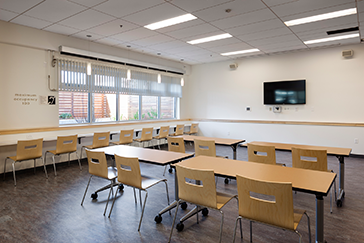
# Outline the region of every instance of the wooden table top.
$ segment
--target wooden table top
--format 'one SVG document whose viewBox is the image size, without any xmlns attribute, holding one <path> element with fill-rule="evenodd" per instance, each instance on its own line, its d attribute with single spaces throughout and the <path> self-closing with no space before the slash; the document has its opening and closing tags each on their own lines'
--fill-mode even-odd
<svg viewBox="0 0 364 243">
<path fill-rule="evenodd" d="M 327 154 L 333 155 L 348 156 L 350 155 L 352 149 L 350 148 L 329 147 L 325 146 L 304 145 L 300 144 L 277 143 L 269 142 L 268 142 L 254 141 L 249 143 L 259 145 L 275 146 L 276 149 L 287 150 L 291 150 L 292 146 L 293 147 L 308 149 L 316 149 L 327 150 Z"/>
<path fill-rule="evenodd" d="M 113 156 L 114 154 L 125 157 L 137 157 L 140 162 L 144 162 L 149 163 L 160 165 L 165 165 L 177 162 L 194 156 L 194 154 L 182 153 L 168 151 L 162 150 L 151 149 L 139 147 L 122 145 L 118 145 L 114 146 L 111 146 L 95 149 L 92 151 L 104 151 L 105 154 Z"/>
<path fill-rule="evenodd" d="M 244 142 L 246 141 L 243 139 L 232 139 L 222 138 L 206 137 L 200 136 L 186 135 L 182 135 L 183 139 L 186 141 L 194 141 L 194 139 L 205 140 L 214 140 L 215 142 L 215 144 L 222 145 L 233 145 Z"/>
<path fill-rule="evenodd" d="M 294 190 L 300 191 L 322 196 L 327 196 L 332 183 L 336 177 L 336 173 L 318 171 L 274 165 L 263 164 L 259 163 L 233 160 L 215 157 L 199 156 L 177 163 L 190 168 L 201 169 L 213 169 L 216 175 L 225 176 L 232 178 L 235 178 L 237 174 L 243 176 L 267 181 L 286 182 L 292 182 L 292 186 Z"/>
</svg>

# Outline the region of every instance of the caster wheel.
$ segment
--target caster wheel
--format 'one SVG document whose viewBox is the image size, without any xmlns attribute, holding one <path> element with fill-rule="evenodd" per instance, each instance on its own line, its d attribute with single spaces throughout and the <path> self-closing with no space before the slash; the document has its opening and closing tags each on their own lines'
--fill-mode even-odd
<svg viewBox="0 0 364 243">
<path fill-rule="evenodd" d="M 337 201 L 336 204 L 337 202 L 337 207 L 342 207 L 342 200 L 337 200 Z"/>
<path fill-rule="evenodd" d="M 161 223 L 162 221 L 162 216 L 158 215 L 157 215 L 154 220 L 155 220 L 156 223 Z"/>
<path fill-rule="evenodd" d="M 229 184 L 229 179 L 227 178 L 225 178 L 224 182 L 225 184 Z"/>
<path fill-rule="evenodd" d="M 91 197 L 93 200 L 97 199 L 98 195 L 97 193 L 93 193 L 92 195 L 91 193 Z"/>
<path fill-rule="evenodd" d="M 185 202 L 184 201 L 181 205 L 181 209 L 186 210 L 187 208 L 187 203 Z"/>
<path fill-rule="evenodd" d="M 169 173 L 173 173 L 173 172 L 172 168 L 169 168 L 168 172 L 169 170 Z"/>
<path fill-rule="evenodd" d="M 124 189 L 124 185 L 123 184 L 119 184 L 118 188 L 119 186 L 119 190 L 123 190 Z"/>
<path fill-rule="evenodd" d="M 178 232 L 181 232 L 184 228 L 184 224 L 180 222 L 180 224 L 179 222 L 176 226 L 177 231 L 178 229 Z"/>
<path fill-rule="evenodd" d="M 203 216 L 207 216 L 209 212 L 210 211 L 206 208 L 202 209 L 202 214 Z"/>
</svg>

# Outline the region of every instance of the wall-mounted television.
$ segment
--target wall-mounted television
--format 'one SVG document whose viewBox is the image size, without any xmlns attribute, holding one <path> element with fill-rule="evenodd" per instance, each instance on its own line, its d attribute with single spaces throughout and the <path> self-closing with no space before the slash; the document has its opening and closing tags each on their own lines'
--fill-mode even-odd
<svg viewBox="0 0 364 243">
<path fill-rule="evenodd" d="M 293 105 L 306 104 L 306 80 L 292 80 L 288 81 L 279 81 L 263 82 L 263 101 L 264 105 Z"/>
</svg>

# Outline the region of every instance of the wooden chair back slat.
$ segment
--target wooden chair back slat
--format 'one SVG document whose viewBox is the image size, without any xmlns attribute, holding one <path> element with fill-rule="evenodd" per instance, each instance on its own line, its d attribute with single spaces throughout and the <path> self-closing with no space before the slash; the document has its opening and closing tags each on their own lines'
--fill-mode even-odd
<svg viewBox="0 0 364 243">
<path fill-rule="evenodd" d="M 123 184 L 131 186 L 136 188 L 140 188 L 142 187 L 141 180 L 142 182 L 140 168 L 138 158 L 128 158 L 115 155 L 115 161 L 118 173 L 118 181 Z"/>
<path fill-rule="evenodd" d="M 327 152 L 328 151 L 324 150 L 304 149 L 292 147 L 292 167 L 307 169 L 322 171 L 327 171 Z"/>
<path fill-rule="evenodd" d="M 77 135 L 73 135 L 69 136 L 59 136 L 57 137 L 56 152 L 57 154 L 68 153 L 77 151 Z"/>
<path fill-rule="evenodd" d="M 109 146 L 110 134 L 110 132 L 101 132 L 97 133 L 94 133 L 93 140 L 92 148 L 97 148 Z"/>
<path fill-rule="evenodd" d="M 167 137 L 168 143 L 168 151 L 178 152 L 183 153 L 185 153 L 185 148 L 184 139 L 181 137 Z"/>
<path fill-rule="evenodd" d="M 273 146 L 269 146 L 250 144 L 248 142 L 247 146 L 248 150 L 248 161 L 261 163 L 268 164 L 276 164 L 276 160 L 275 147 Z M 258 154 L 260 152 L 266 153 L 266 155 Z"/>
<path fill-rule="evenodd" d="M 88 159 L 89 173 L 93 175 L 108 179 L 108 169 L 106 157 L 104 152 L 102 152 L 86 150 L 87 158 Z"/>
<path fill-rule="evenodd" d="M 183 135 L 184 131 L 184 124 L 180 124 L 176 126 L 176 130 L 174 134 L 175 135 Z"/>
<path fill-rule="evenodd" d="M 133 142 L 134 132 L 134 130 L 132 129 L 130 130 L 122 130 L 120 131 L 120 135 L 119 142 L 123 144 L 128 144 Z"/>
<path fill-rule="evenodd" d="M 141 141 L 148 141 L 152 140 L 153 136 L 153 127 L 149 128 L 143 128 L 142 131 L 141 137 Z"/>
<path fill-rule="evenodd" d="M 213 140 L 202 140 L 194 139 L 195 155 L 195 156 L 199 156 L 202 155 L 216 157 L 216 152 L 215 141 Z"/>
<path fill-rule="evenodd" d="M 27 140 L 21 140 L 17 142 L 17 146 L 16 159 L 17 161 L 24 160 L 33 159 L 42 157 L 43 139 L 42 137 L 41 139 Z"/>
</svg>

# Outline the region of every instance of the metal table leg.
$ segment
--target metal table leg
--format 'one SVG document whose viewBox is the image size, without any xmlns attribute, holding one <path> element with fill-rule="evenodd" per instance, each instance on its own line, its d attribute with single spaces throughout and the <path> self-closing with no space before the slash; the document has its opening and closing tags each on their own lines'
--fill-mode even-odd
<svg viewBox="0 0 364 243">
<path fill-rule="evenodd" d="M 343 200 L 345 196 L 344 185 L 345 171 L 344 156 L 337 156 L 338 159 L 340 164 L 339 181 L 339 190 L 338 197 L 336 202 L 338 207 L 341 207 L 343 202 Z"/>
<path fill-rule="evenodd" d="M 316 195 L 316 241 L 314 242 L 319 243 L 324 243 L 324 201 L 322 196 L 320 196 Z"/>
</svg>

